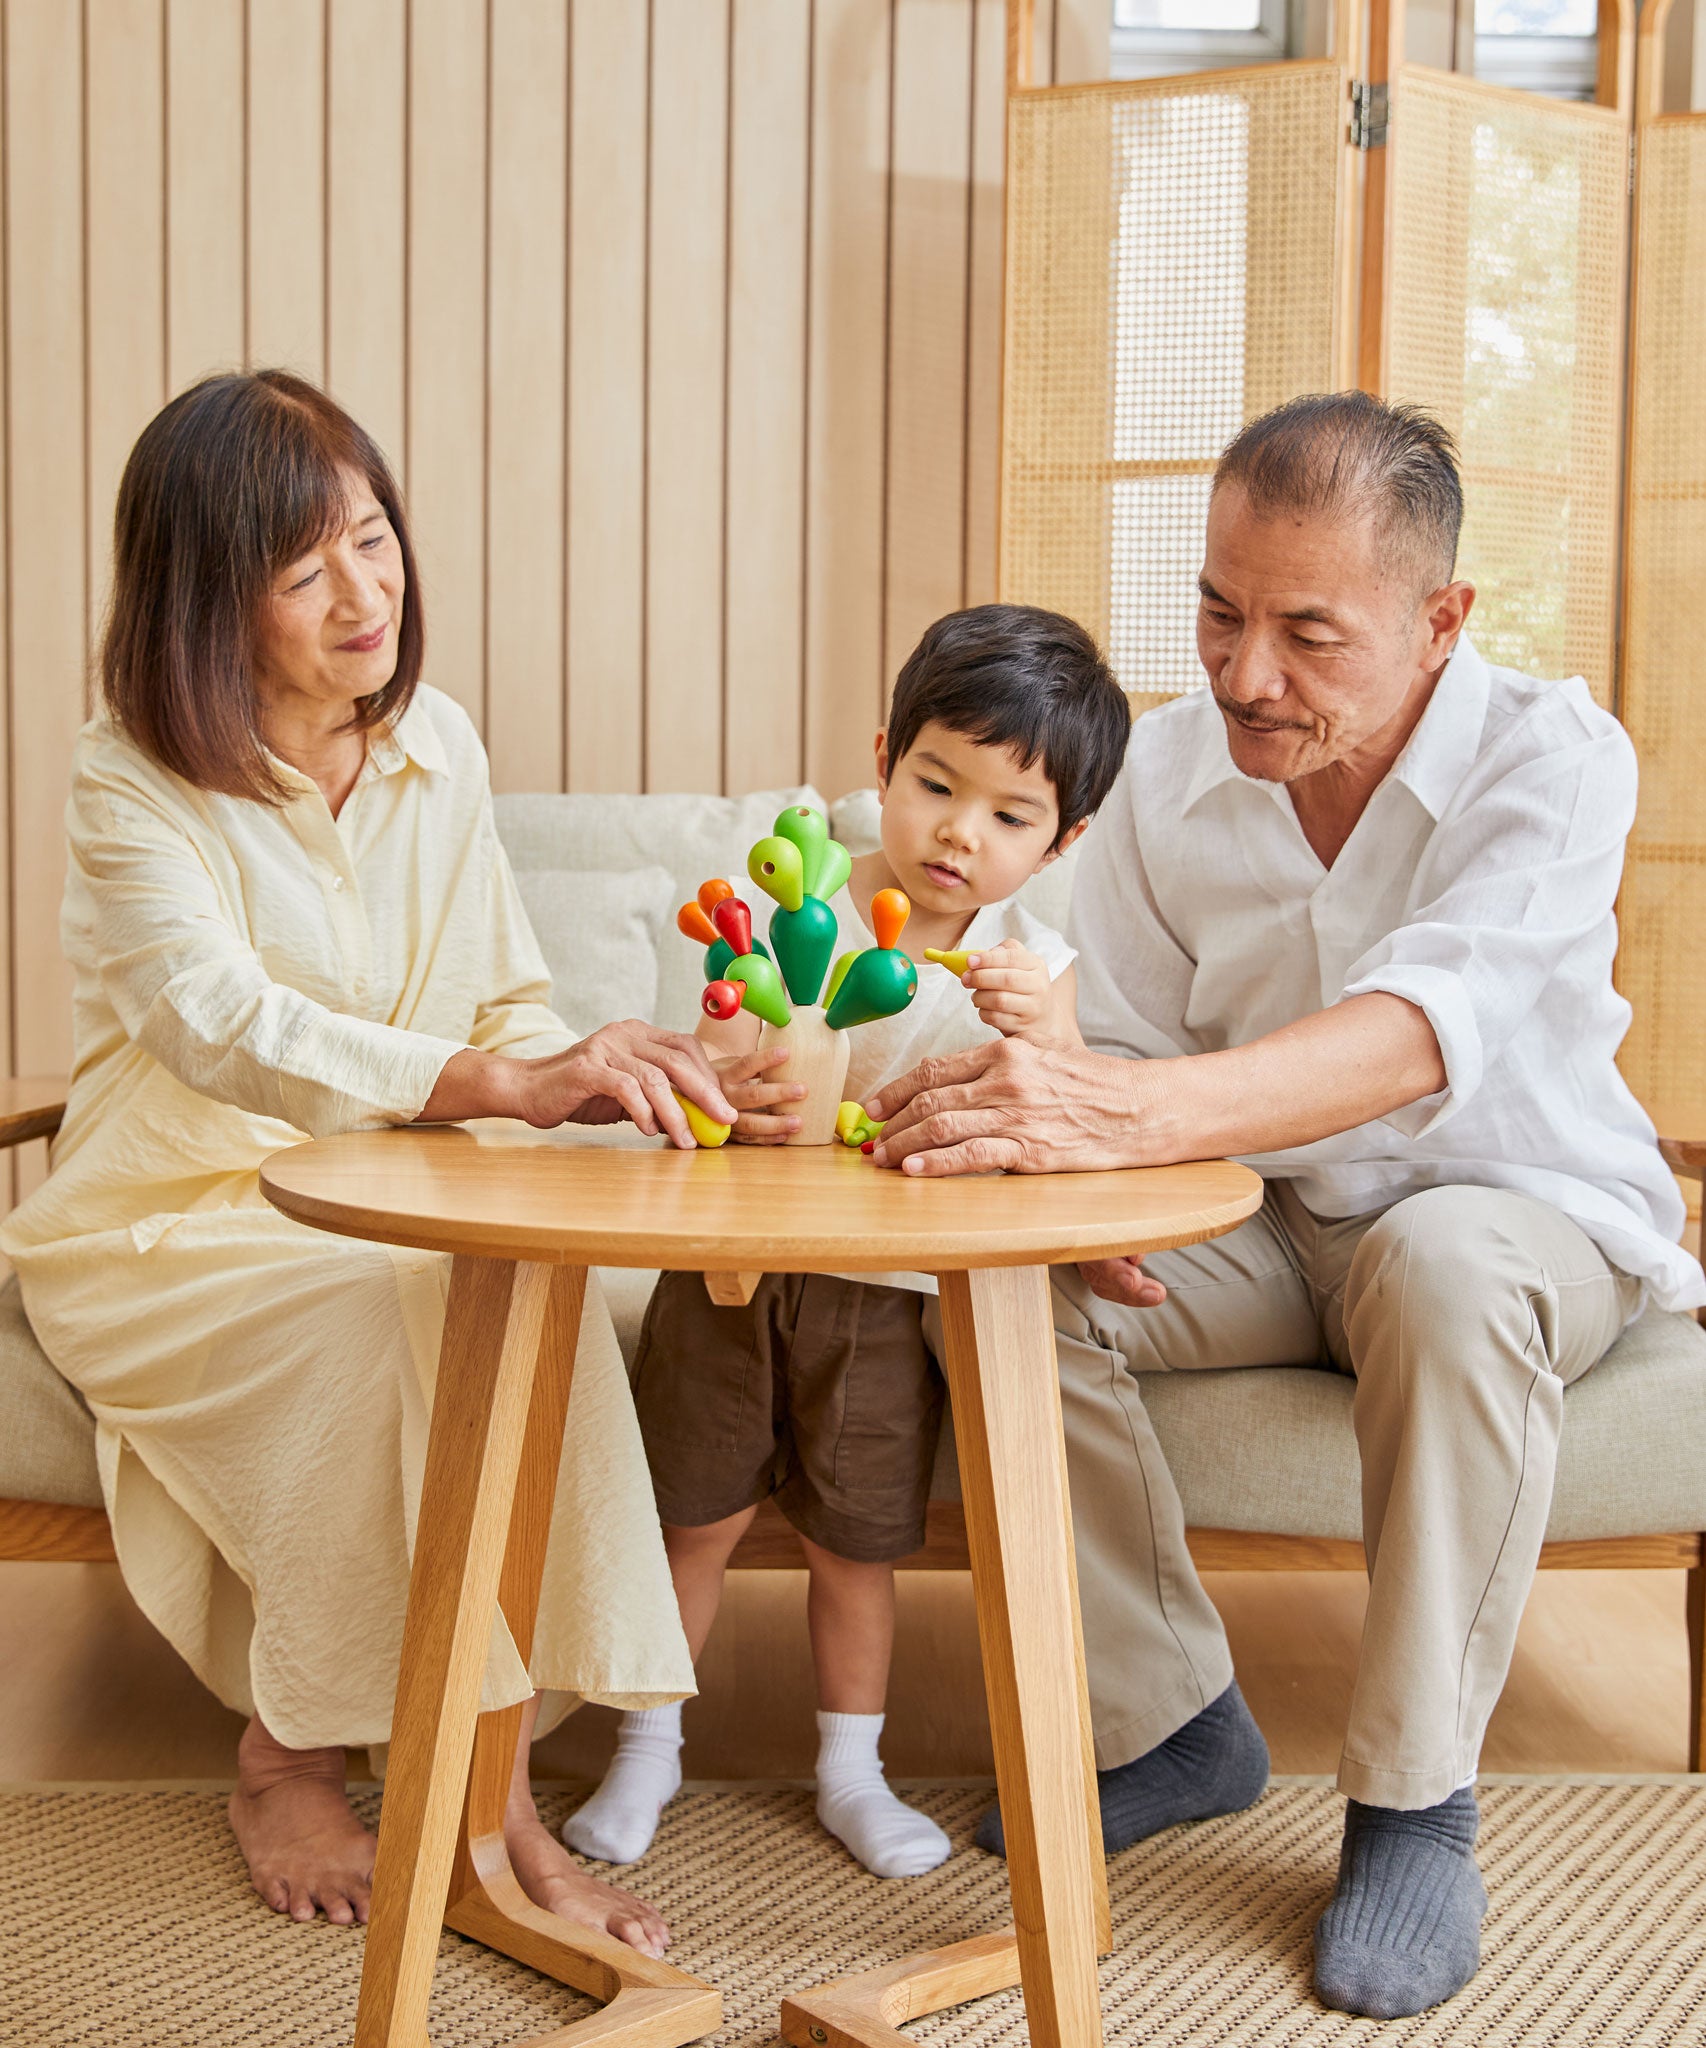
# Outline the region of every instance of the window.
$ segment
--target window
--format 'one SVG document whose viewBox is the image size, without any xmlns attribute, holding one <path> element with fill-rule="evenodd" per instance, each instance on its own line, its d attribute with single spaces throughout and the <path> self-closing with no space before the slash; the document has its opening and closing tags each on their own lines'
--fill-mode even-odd
<svg viewBox="0 0 1706 2048">
<path fill-rule="evenodd" d="M 1527 89 L 1562 98 L 1589 100 L 1594 94 L 1597 56 L 1597 0 L 1475 0 L 1475 75 L 1493 84 Z"/>
<path fill-rule="evenodd" d="M 1113 0 L 1110 74 L 1117 78 L 1166 76 L 1281 59 L 1288 55 L 1287 0 Z"/>
</svg>

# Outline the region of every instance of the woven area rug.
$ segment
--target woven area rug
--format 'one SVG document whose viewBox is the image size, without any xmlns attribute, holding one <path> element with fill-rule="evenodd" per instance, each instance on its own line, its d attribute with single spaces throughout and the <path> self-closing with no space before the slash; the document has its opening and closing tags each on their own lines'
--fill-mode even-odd
<svg viewBox="0 0 1706 2048">
<path fill-rule="evenodd" d="M 1380 2025 L 1323 2011 L 1309 1992 L 1310 1930 L 1332 1883 L 1342 1802 L 1324 1785 L 1279 1783 L 1251 1813 L 1174 1832 L 1112 1860 L 1116 1953 L 1101 1966 L 1102 2002 L 1109 2042 L 1219 2048 L 1219 2044 L 1472 2043 L 1478 2047 L 1706 2043 L 1706 1784 L 1689 1782 L 1501 1783 L 1483 1787 L 1482 1861 L 1492 1899 L 1482 1971 L 1468 1991 L 1428 2016 Z M 284 1923 L 249 1895 L 215 1792 L 22 1789 L 0 1794 L 0 2041 L 23 2048 L 346 2048 L 352 2037 L 363 1938 L 358 1931 Z M 676 1960 L 722 1989 L 727 2016 L 715 2044 L 770 2043 L 783 1992 L 1001 1925 L 1008 1915 L 1001 1867 L 972 1848 L 969 1833 L 986 1794 L 949 1788 L 912 1794 L 952 1835 L 957 1853 L 925 1879 L 888 1883 L 863 1874 L 814 1824 L 808 1795 L 792 1789 L 689 1792 L 672 1805 L 651 1856 L 628 1879 L 669 1917 Z M 432 2017 L 432 2048 L 507 2048 L 593 2009 L 574 1994 L 455 1936 L 442 1940 Z M 911 2031 L 921 2043 L 1016 2048 L 1027 2039 L 1020 1996 L 1010 1992 L 919 2022 Z M 558 1821 L 573 1799 L 555 1794 L 541 1808 Z"/>
</svg>

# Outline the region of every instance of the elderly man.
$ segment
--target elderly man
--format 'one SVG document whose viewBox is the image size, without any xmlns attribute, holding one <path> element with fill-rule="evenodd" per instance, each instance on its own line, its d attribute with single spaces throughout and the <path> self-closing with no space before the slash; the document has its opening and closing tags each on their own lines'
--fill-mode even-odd
<svg viewBox="0 0 1706 2048">
<path fill-rule="evenodd" d="M 1238 1154 L 1268 1183 L 1261 1212 L 1217 1243 L 1057 1274 L 1059 1353 L 1105 1837 L 1109 1847 L 1251 1803 L 1266 1784 L 1267 1752 L 1236 1686 L 1222 1626 L 1190 1563 L 1180 1505 L 1132 1375 L 1154 1369 L 1328 1363 L 1355 1376 L 1370 1600 L 1338 1785 L 1349 1797 L 1338 1885 L 1316 1929 L 1316 1990 L 1330 2006 L 1382 2018 L 1418 2012 L 1455 1993 L 1477 1969 L 1485 1894 L 1474 1859 L 1476 1762 L 1544 1536 L 1565 1386 L 1592 1368 L 1647 1299 L 1675 1308 L 1706 1299 L 1700 1268 L 1677 1245 L 1684 1214 L 1647 1120 L 1613 1064 L 1629 1011 L 1613 988 L 1614 904 L 1637 785 L 1631 745 L 1578 679 L 1547 684 L 1486 663 L 1463 634 L 1475 593 L 1453 575 L 1462 501 L 1450 438 L 1422 412 L 1345 394 L 1296 400 L 1241 432 L 1216 469 L 1200 588 L 1198 650 L 1209 684 L 1137 722 L 1123 775 L 1083 854 L 1073 904 L 1085 1046 L 1046 1051 L 1009 1039 L 916 1070 L 872 1105 L 889 1122 L 876 1158 L 914 1173 L 1099 1168 Z"/>
</svg>

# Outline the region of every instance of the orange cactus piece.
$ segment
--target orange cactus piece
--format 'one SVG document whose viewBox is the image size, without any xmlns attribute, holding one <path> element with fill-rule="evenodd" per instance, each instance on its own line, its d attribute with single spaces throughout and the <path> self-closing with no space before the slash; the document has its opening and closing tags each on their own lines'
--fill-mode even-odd
<svg viewBox="0 0 1706 2048">
<path fill-rule="evenodd" d="M 697 902 L 709 920 L 718 904 L 736 893 L 731 884 L 725 879 L 706 880 L 697 891 Z"/>
<path fill-rule="evenodd" d="M 709 946 L 716 944 L 718 934 L 714 926 L 698 902 L 681 905 L 677 915 L 678 930 L 690 940 Z"/>
<path fill-rule="evenodd" d="M 890 951 L 894 948 L 910 914 L 910 901 L 904 892 L 896 887 L 876 892 L 871 904 L 871 924 L 880 948 Z"/>
</svg>

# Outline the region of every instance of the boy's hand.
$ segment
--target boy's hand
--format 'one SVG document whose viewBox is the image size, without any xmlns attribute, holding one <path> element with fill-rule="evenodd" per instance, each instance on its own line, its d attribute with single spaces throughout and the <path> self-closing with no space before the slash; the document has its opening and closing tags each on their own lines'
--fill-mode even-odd
<svg viewBox="0 0 1706 2048">
<path fill-rule="evenodd" d="M 1003 1035 L 1041 1044 L 1053 1042 L 1054 1008 L 1051 977 L 1045 964 L 1016 941 L 1010 939 L 970 956 L 962 984 L 971 990 L 981 1021 Z"/>
<path fill-rule="evenodd" d="M 769 1082 L 760 1077 L 792 1056 L 788 1047 L 773 1046 L 712 1064 L 723 1092 L 738 1113 L 730 1133 L 734 1142 L 779 1146 L 800 1129 L 800 1117 L 776 1112 L 777 1105 L 802 1100 L 806 1091 L 802 1084 Z"/>
</svg>

